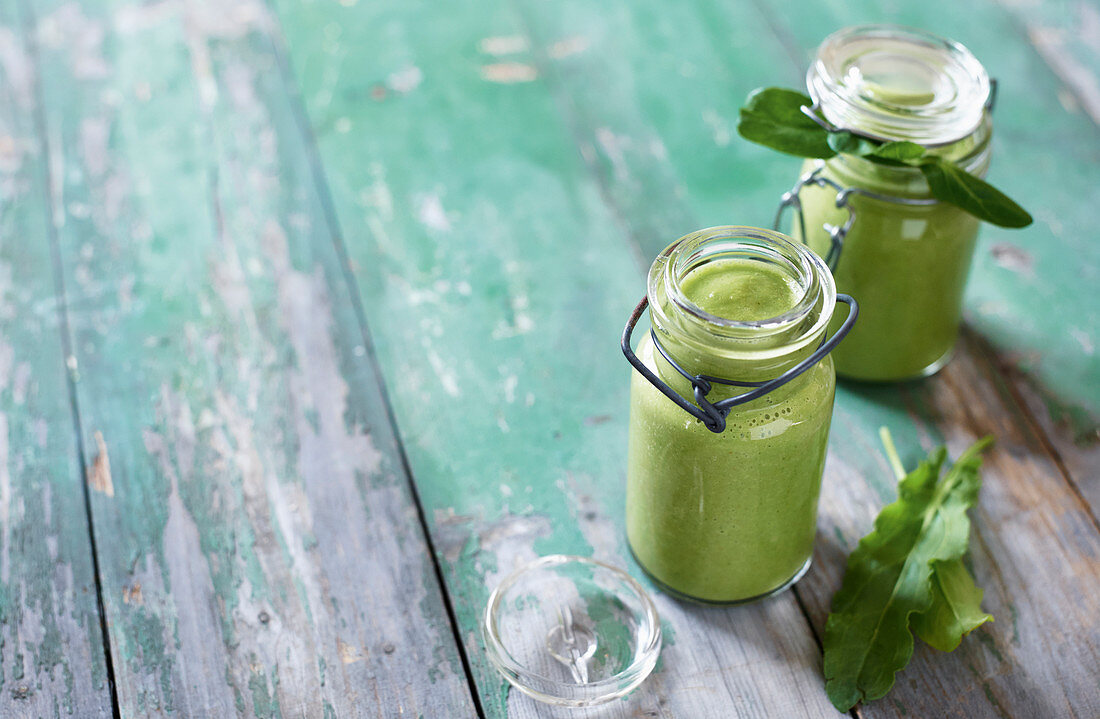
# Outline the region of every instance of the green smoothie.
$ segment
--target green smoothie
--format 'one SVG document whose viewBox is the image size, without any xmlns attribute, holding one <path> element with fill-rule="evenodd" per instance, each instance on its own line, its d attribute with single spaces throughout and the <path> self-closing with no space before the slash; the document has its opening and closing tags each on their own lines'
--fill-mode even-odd
<svg viewBox="0 0 1100 719">
<path fill-rule="evenodd" d="M 750 600 L 784 587 L 809 565 L 815 533 L 816 513 L 834 395 L 834 370 L 828 356 L 797 379 L 752 402 L 732 408 L 724 432 L 715 434 L 664 396 L 637 372 L 632 374 L 626 522 L 629 541 L 637 560 L 654 579 L 678 595 L 707 602 L 728 603 Z M 790 274 L 763 261 L 718 259 L 696 267 L 679 280 L 679 291 L 695 307 L 720 319 L 758 323 L 787 313 L 801 301 L 806 291 Z M 681 394 L 690 398 L 690 385 L 658 354 L 648 333 L 637 349 L 638 358 Z M 663 346 L 683 364 L 674 332 L 662 337 Z M 712 401 L 746 390 L 717 386 L 707 397 Z M 751 353 L 740 357 L 743 380 L 754 365 Z M 688 369 L 709 374 L 724 366 L 718 360 L 713 365 Z M 773 363 L 777 351 L 768 353 Z M 769 377 L 779 373 L 769 368 Z"/>
<path fill-rule="evenodd" d="M 859 322 L 835 352 L 836 372 L 843 377 L 874 381 L 906 380 L 932 374 L 948 361 L 959 330 L 963 295 L 980 221 L 955 206 L 935 200 L 921 170 L 916 166 L 882 164 L 843 152 L 825 160 L 812 160 L 803 166 L 804 173 L 821 166 L 817 179 L 836 186 L 807 185 L 799 192 L 808 246 L 826 257 L 832 241 L 823 225 L 841 228 L 854 219 L 833 269 L 837 290 L 855 297 L 860 307 Z M 922 145 L 925 156 L 933 154 L 980 179 L 987 172 L 991 151 L 991 82 L 980 62 L 962 45 L 922 31 L 891 25 L 866 25 L 841 29 L 827 37 L 818 48 L 807 75 L 807 89 L 815 107 L 830 124 L 878 141 L 901 141 Z"/>
<path fill-rule="evenodd" d="M 860 321 L 834 353 L 838 375 L 877 382 L 917 378 L 935 372 L 949 359 L 960 325 L 963 296 L 980 222 L 956 206 L 940 203 L 914 207 L 854 194 L 849 200 L 857 217 L 845 240 L 834 274 L 838 291 L 852 295 L 861 305 Z M 932 199 L 919 169 L 883 167 L 859 158 L 840 156 L 825 163 L 823 176 L 845 187 L 856 187 L 882 195 L 920 199 Z M 808 185 L 800 192 L 809 246 L 824 257 L 831 242 L 822 224 L 843 225 L 848 217 L 847 210 L 836 207 L 836 189 Z M 804 172 L 813 168 L 812 161 L 804 166 Z"/>
<path fill-rule="evenodd" d="M 692 271 L 680 281 L 681 292 L 700 309 L 717 317 L 739 321 L 759 321 L 779 316 L 794 307 L 801 298 L 800 288 L 795 280 L 772 265 L 745 259 L 719 259 Z"/>
</svg>

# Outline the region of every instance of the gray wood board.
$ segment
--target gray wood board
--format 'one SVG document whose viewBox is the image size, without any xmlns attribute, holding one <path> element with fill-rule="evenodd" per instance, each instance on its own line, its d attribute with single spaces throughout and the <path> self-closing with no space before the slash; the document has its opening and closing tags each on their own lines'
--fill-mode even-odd
<svg viewBox="0 0 1100 719">
<path fill-rule="evenodd" d="M 474 712 L 454 638 L 363 334 L 314 182 L 307 146 L 273 51 L 273 22 L 262 2 L 140 4 L 105 1 L 81 3 L 39 2 L 37 24 L 61 260 L 69 298 L 82 436 L 93 470 L 93 512 L 122 716 L 471 716 Z"/>
<path fill-rule="evenodd" d="M 48 199 L 45 155 L 36 123 L 37 95 L 34 51 L 14 2 L 0 5 L 0 717 L 110 717 L 111 704 L 96 595 L 91 547 L 67 385 L 48 224 L 52 209 Z"/>
</svg>

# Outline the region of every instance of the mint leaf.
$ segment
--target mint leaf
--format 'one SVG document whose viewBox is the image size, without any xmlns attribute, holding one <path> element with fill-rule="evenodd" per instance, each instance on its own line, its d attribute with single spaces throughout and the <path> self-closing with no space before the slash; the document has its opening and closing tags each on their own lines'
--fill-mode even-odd
<svg viewBox="0 0 1100 719">
<path fill-rule="evenodd" d="M 828 145 L 829 132 L 800 111 L 803 106 L 810 107 L 813 101 L 807 96 L 792 90 L 781 88 L 761 88 L 752 92 L 740 112 L 738 131 L 741 136 L 751 141 L 785 153 L 807 158 L 831 158 L 837 153 Z"/>
<path fill-rule="evenodd" d="M 896 673 L 908 663 L 914 647 L 909 625 L 911 614 L 927 612 L 934 602 L 933 571 L 937 563 L 960 559 L 966 552 L 970 526 L 966 512 L 975 503 L 980 485 L 980 454 L 991 441 L 988 437 L 969 448 L 940 479 L 947 452 L 941 447 L 899 482 L 899 499 L 881 510 L 871 531 L 850 556 L 841 588 L 836 592 L 824 632 L 824 669 L 827 695 L 838 710 L 846 712 L 859 702 L 881 698 L 891 689 Z"/>
<path fill-rule="evenodd" d="M 1031 215 L 1011 199 L 989 184 L 963 170 L 953 163 L 937 158 L 929 158 L 919 165 L 934 198 L 955 205 L 980 219 L 1002 227 L 1013 228 L 1025 227 L 1033 222 Z"/>
<path fill-rule="evenodd" d="M 961 560 L 936 562 L 933 571 L 932 594 L 933 598 L 930 606 L 925 612 L 911 616 L 910 626 L 922 641 L 942 651 L 952 651 L 958 646 L 964 636 L 986 622 L 994 620 L 991 615 L 982 611 L 980 607 L 984 592 L 979 588 Z"/>
</svg>

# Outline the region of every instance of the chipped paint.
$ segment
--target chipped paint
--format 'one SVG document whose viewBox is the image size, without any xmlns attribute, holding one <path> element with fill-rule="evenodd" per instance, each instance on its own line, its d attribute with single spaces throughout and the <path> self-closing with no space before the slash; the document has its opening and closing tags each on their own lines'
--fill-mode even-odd
<svg viewBox="0 0 1100 719">
<path fill-rule="evenodd" d="M 419 67 L 415 66 L 410 66 L 391 73 L 387 78 L 386 83 L 389 88 L 395 92 L 406 94 L 414 90 L 419 87 L 424 77 L 423 73 Z"/>
<path fill-rule="evenodd" d="M 147 429 L 143 437 L 146 450 L 169 480 L 169 492 L 166 510 L 167 517 L 163 532 L 161 551 L 167 565 L 167 580 L 176 612 L 174 649 L 182 657 L 187 657 L 188 666 L 185 674 L 177 676 L 175 689 L 184 697 L 190 692 L 185 677 L 194 671 L 199 676 L 220 676 L 233 664 L 229 659 L 221 625 L 209 608 L 217 606 L 215 586 L 205 562 L 195 561 L 204 556 L 198 525 L 181 498 L 179 478 L 175 466 L 188 467 L 186 463 L 173 460 L 166 437 Z M 228 715 L 235 710 L 235 698 L 228 684 L 217 682 L 203 686 L 205 707 L 222 715 Z M 182 429 L 184 455 L 189 451 L 188 423 L 184 421 L 176 425 Z M 175 401 L 169 389 L 162 388 L 162 409 L 172 411 L 166 404 Z M 148 577 L 142 583 L 144 590 L 150 589 Z M 166 597 L 166 587 L 155 594 Z"/>
<path fill-rule="evenodd" d="M 98 19 L 85 15 L 80 4 L 71 2 L 40 18 L 38 23 L 37 36 L 42 45 L 52 50 L 65 49 L 70 59 L 70 71 L 73 77 L 79 80 L 96 80 L 108 77 L 111 72 L 111 67 L 103 56 L 102 46 L 105 38 L 106 30 L 104 23 Z"/>
<path fill-rule="evenodd" d="M 7 585 L 10 579 L 10 573 L 11 563 L 10 559 L 11 501 L 11 485 L 12 479 L 10 465 L 10 455 L 8 418 L 6 414 L 0 411 L 0 583 Z"/>
<path fill-rule="evenodd" d="M 35 74 L 31 60 L 22 43 L 12 30 L 6 27 L 0 26 L 0 69 L 3 73 L 2 79 L 5 85 L 11 92 L 19 106 L 28 111 L 33 105 L 34 84 Z"/>
<path fill-rule="evenodd" d="M 560 59 L 583 53 L 588 49 L 590 42 L 588 38 L 584 36 L 570 36 L 557 41 L 551 44 L 547 50 L 547 54 L 553 59 Z"/>
<path fill-rule="evenodd" d="M 595 130 L 596 139 L 604 155 L 611 164 L 616 180 L 625 182 L 629 177 L 625 154 L 625 150 L 630 146 L 631 142 L 628 138 L 618 135 L 609 128 L 601 127 Z"/>
<path fill-rule="evenodd" d="M 434 374 L 441 387 L 447 394 L 453 398 L 458 398 L 462 394 L 458 384 L 457 375 L 452 367 L 443 361 L 443 359 L 433 350 L 427 351 L 427 358 L 430 364 Z"/>
<path fill-rule="evenodd" d="M 499 62 L 480 66 L 480 74 L 483 79 L 490 82 L 504 84 L 511 84 L 531 82 L 538 78 L 538 71 L 533 65 L 517 62 Z"/>
<path fill-rule="evenodd" d="M 505 402 L 511 404 L 515 402 L 516 396 L 516 390 L 519 380 L 518 376 L 511 374 L 505 377 L 503 381 L 503 394 Z"/>
<path fill-rule="evenodd" d="M 1079 60 L 1074 54 L 1067 52 L 1065 46 L 1067 42 L 1064 31 L 1059 28 L 1036 26 L 1029 26 L 1027 30 L 1031 42 L 1058 76 L 1071 88 L 1077 100 L 1094 122 L 1100 124 L 1100 79 L 1097 74 Z"/>
<path fill-rule="evenodd" d="M 1034 256 L 1026 250 L 1008 242 L 999 242 L 991 245 L 990 252 L 996 264 L 1007 270 L 1030 277 L 1034 275 Z"/>
<path fill-rule="evenodd" d="M 31 380 L 31 367 L 29 362 L 21 362 L 15 366 L 12 382 L 11 394 L 13 403 L 17 406 L 21 406 L 25 404 Z"/>
<path fill-rule="evenodd" d="M 1092 338 L 1088 332 L 1080 327 L 1072 326 L 1067 328 L 1068 335 L 1080 345 L 1082 351 L 1087 355 L 1092 356 L 1095 352 L 1095 347 Z"/>
<path fill-rule="evenodd" d="M 719 115 L 717 111 L 712 108 L 709 108 L 703 111 L 702 116 L 703 121 L 710 130 L 713 138 L 714 144 L 718 147 L 726 147 L 730 144 L 732 137 L 730 122 Z"/>
<path fill-rule="evenodd" d="M 90 174 L 92 179 L 97 179 L 103 176 L 109 166 L 109 158 L 108 148 L 111 126 L 110 121 L 104 118 L 84 118 L 81 122 L 79 128 L 79 143 L 82 161 L 85 168 Z"/>
<path fill-rule="evenodd" d="M 114 491 L 107 445 L 101 432 L 95 431 L 94 436 L 97 452 L 92 464 L 88 471 L 87 480 L 90 487 L 95 491 L 110 497 L 114 497 Z"/>
<path fill-rule="evenodd" d="M 359 200 L 364 207 L 370 208 L 377 213 L 377 220 L 384 222 L 392 222 L 394 214 L 394 202 L 392 193 L 386 183 L 383 168 L 377 163 L 371 163 L 370 172 L 373 181 L 359 193 Z"/>
<path fill-rule="evenodd" d="M 498 56 L 503 55 L 515 54 L 525 52 L 529 46 L 526 38 L 521 35 L 508 35 L 506 36 L 497 36 L 485 37 L 478 42 L 478 48 L 481 53 Z"/>
<path fill-rule="evenodd" d="M 431 229 L 441 231 L 451 231 L 451 224 L 443 207 L 441 199 L 438 194 L 431 193 L 418 196 L 416 202 L 418 206 L 417 217 L 423 225 Z"/>
<path fill-rule="evenodd" d="M 144 604 L 144 598 L 142 592 L 142 586 L 140 580 L 135 580 L 131 585 L 122 587 L 122 599 L 124 604 L 140 606 Z"/>
<path fill-rule="evenodd" d="M 338 638 L 337 643 L 339 655 L 342 663 L 346 665 L 362 661 L 364 657 L 359 648 L 346 643 Z"/>
</svg>

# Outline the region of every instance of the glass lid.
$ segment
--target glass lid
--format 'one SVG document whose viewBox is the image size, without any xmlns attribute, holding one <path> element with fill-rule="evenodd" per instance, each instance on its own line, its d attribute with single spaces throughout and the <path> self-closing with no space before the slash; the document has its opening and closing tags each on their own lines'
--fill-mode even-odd
<svg viewBox="0 0 1100 719">
<path fill-rule="evenodd" d="M 483 619 L 482 627 L 488 658 L 512 685 L 541 702 L 578 707 L 600 704 L 625 695 L 639 685 L 654 668 L 661 646 L 661 630 L 655 606 L 643 588 L 629 574 L 601 562 L 580 556 L 551 555 L 528 564 L 505 578 L 490 596 Z"/>
<path fill-rule="evenodd" d="M 807 75 L 807 84 L 810 95 L 826 119 L 837 127 L 880 140 L 907 140 L 927 146 L 943 145 L 958 141 L 974 132 L 981 124 L 990 93 L 990 80 L 984 68 L 971 52 L 962 45 L 919 30 L 889 25 L 866 25 L 843 29 L 829 36 L 820 46 Z"/>
</svg>

